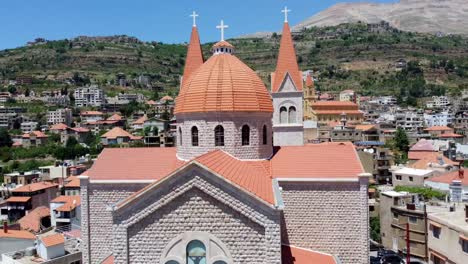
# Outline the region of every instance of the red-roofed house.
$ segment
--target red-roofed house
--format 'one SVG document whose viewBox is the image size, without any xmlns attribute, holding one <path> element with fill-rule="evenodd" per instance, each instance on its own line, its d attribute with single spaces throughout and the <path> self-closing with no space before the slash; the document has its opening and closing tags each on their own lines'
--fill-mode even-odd
<svg viewBox="0 0 468 264">
<path fill-rule="evenodd" d="M 348 124 L 358 124 L 362 123 L 365 114 L 361 111 L 356 103 L 347 101 L 318 101 L 311 104 L 312 112 L 312 118 L 320 123 L 339 122 L 342 118 L 342 113 L 346 114 Z"/>
<path fill-rule="evenodd" d="M 29 232 L 24 230 L 12 230 L 8 229 L 8 226 L 4 225 L 2 230 L 0 228 L 0 256 L 5 253 L 12 252 L 19 250 L 23 250 L 30 247 L 34 247 L 36 238 L 36 236 Z"/>
<path fill-rule="evenodd" d="M 55 235 L 51 235 L 43 237 L 42 237 L 38 240 L 37 251 L 38 255 L 43 259 L 45 260 L 49 260 L 60 257 L 65 255 L 65 238 L 63 234 L 53 234 Z"/>
<path fill-rule="evenodd" d="M 30 212 L 26 215 L 17 221 L 19 222 L 21 230 L 26 230 L 34 233 L 38 233 L 44 229 L 45 228 L 47 228 L 51 226 L 50 212 L 49 208 L 44 206 L 40 206 Z"/>
<path fill-rule="evenodd" d="M 27 133 L 22 135 L 21 139 L 21 143 L 23 147 L 33 147 L 43 145 L 47 143 L 48 137 L 47 135 L 40 131 L 32 131 L 31 133 Z"/>
<path fill-rule="evenodd" d="M 454 132 L 454 130 L 453 129 L 446 126 L 435 126 L 424 129 L 423 130 L 431 134 L 431 137 L 435 138 L 439 138 L 442 135 L 447 133 L 449 134 L 453 134 Z"/>
<path fill-rule="evenodd" d="M 184 78 L 175 107 L 177 148 L 105 148 L 89 170 L 80 175 L 82 224 L 83 263 L 167 263 L 188 264 L 195 260 L 199 263 L 255 263 L 259 264 L 282 263 L 340 263 L 345 264 L 368 263 L 369 219 L 368 192 L 369 174 L 365 173 L 354 145 L 348 142 L 316 144 L 304 144 L 302 116 L 303 80 L 297 64 L 289 25 L 285 22 L 277 66 L 272 78 L 271 95 L 257 74 L 234 55 L 234 46 L 223 39 L 212 47 L 213 56 Z M 124 131 L 116 130 L 104 135 L 106 140 L 132 136 Z"/>
<path fill-rule="evenodd" d="M 85 111 L 80 113 L 81 119 L 82 122 L 86 123 L 98 121 L 104 119 L 104 115 L 102 112 L 98 111 Z"/>
<path fill-rule="evenodd" d="M 51 222 L 52 226 L 56 226 L 57 228 L 70 230 L 75 229 L 80 227 L 81 223 L 81 203 L 80 196 L 58 196 L 50 202 Z"/>
<path fill-rule="evenodd" d="M 127 144 L 132 142 L 141 141 L 142 137 L 133 135 L 119 127 L 116 127 L 101 136 L 101 142 L 104 146 L 122 144 Z"/>
<path fill-rule="evenodd" d="M 467 174 L 463 169 L 462 172 L 458 171 L 454 171 L 450 172 L 425 180 L 424 184 L 432 188 L 444 191 L 450 191 L 450 186 L 454 181 L 458 181 L 461 183 L 463 190 L 463 194 L 465 197 L 465 199 L 468 199 L 468 176 Z"/>
</svg>

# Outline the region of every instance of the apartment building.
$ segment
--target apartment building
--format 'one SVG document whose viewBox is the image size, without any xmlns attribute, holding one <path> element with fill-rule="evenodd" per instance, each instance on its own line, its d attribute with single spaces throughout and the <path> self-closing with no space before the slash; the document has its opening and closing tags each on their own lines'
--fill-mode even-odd
<svg viewBox="0 0 468 264">
<path fill-rule="evenodd" d="M 428 179 L 433 176 L 434 176 L 434 172 L 433 170 L 423 169 L 417 169 L 405 167 L 404 168 L 398 169 L 392 172 L 392 180 L 393 186 L 424 186 L 424 181 Z"/>
<path fill-rule="evenodd" d="M 450 105 L 450 101 L 447 96 L 433 96 L 431 100 L 426 103 L 426 107 L 429 108 L 445 108 L 449 106 Z"/>
<path fill-rule="evenodd" d="M 75 106 L 78 107 L 87 107 L 85 106 L 99 107 L 105 103 L 105 99 L 104 94 L 102 89 L 101 89 L 96 85 L 90 85 L 92 86 L 77 88 L 74 92 L 75 102 Z"/>
<path fill-rule="evenodd" d="M 53 125 L 63 123 L 61 124 L 66 124 L 67 126 L 71 125 L 72 121 L 72 110 L 67 108 L 63 108 L 65 109 L 58 109 L 54 111 L 48 111 L 47 114 L 47 121 L 48 125 Z"/>
<path fill-rule="evenodd" d="M 454 121 L 454 115 L 451 113 L 446 111 L 444 112 L 428 113 L 424 113 L 424 120 L 427 127 L 440 126 L 446 126 L 452 124 Z"/>
<path fill-rule="evenodd" d="M 20 126 L 21 131 L 24 133 L 30 133 L 35 130 L 36 130 L 38 126 L 38 122 L 35 122 L 31 121 L 29 122 L 22 122 Z"/>
</svg>

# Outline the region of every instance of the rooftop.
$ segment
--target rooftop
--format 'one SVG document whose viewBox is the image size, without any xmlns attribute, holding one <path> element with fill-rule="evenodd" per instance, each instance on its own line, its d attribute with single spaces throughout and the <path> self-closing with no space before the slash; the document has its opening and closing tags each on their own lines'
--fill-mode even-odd
<svg viewBox="0 0 468 264">
<path fill-rule="evenodd" d="M 462 174 L 461 178 L 460 176 L 460 172 L 458 171 L 453 171 L 437 176 L 433 177 L 425 181 L 443 183 L 450 184 L 455 180 L 461 181 L 462 185 L 467 186 L 468 186 L 468 175 L 466 176 Z"/>
<path fill-rule="evenodd" d="M 127 137 L 133 140 L 141 139 L 141 137 L 138 137 L 133 135 L 119 127 L 115 127 L 109 131 L 101 136 L 101 138 L 114 139 Z"/>
<path fill-rule="evenodd" d="M 453 129 L 446 126 L 434 126 L 432 127 L 430 127 L 423 130 L 427 131 L 453 131 Z"/>
<path fill-rule="evenodd" d="M 334 264 L 339 263 L 332 255 L 304 248 L 296 247 L 294 246 L 282 245 L 281 251 L 282 259 L 282 264 L 309 264 L 313 263 L 322 264 Z"/>
<path fill-rule="evenodd" d="M 18 222 L 20 225 L 21 229 L 37 233 L 37 232 L 41 231 L 41 220 L 42 218 L 50 216 L 50 212 L 49 208 L 44 206 L 41 206 L 36 208 L 20 219 L 19 218 Z"/>
<path fill-rule="evenodd" d="M 20 239 L 35 240 L 36 238 L 37 237 L 33 234 L 27 231 L 23 230 L 11 230 L 9 229 L 6 234 L 4 231 L 5 230 L 0 230 L 0 238 L 13 238 Z"/>
<path fill-rule="evenodd" d="M 65 239 L 63 234 L 58 234 L 60 233 L 44 237 L 41 238 L 42 243 L 47 247 L 50 247 L 58 245 L 63 244 L 65 243 Z"/>
<path fill-rule="evenodd" d="M 457 230 L 462 233 L 464 237 L 468 237 L 468 224 L 465 219 L 465 213 L 463 204 L 458 204 L 455 208 L 455 212 L 451 212 L 448 210 L 441 211 L 432 213 L 428 215 L 429 220 L 447 226 L 451 229 Z"/>
<path fill-rule="evenodd" d="M 392 172 L 395 174 L 401 174 L 417 176 L 425 176 L 433 173 L 433 170 L 419 169 L 417 169 L 405 167 Z"/>
<path fill-rule="evenodd" d="M 33 192 L 45 189 L 58 187 L 58 185 L 56 184 L 51 183 L 47 182 L 36 182 L 38 183 L 34 183 L 22 186 L 12 190 L 13 194 L 17 192 Z"/>
<path fill-rule="evenodd" d="M 64 204 L 54 210 L 64 212 L 69 212 L 75 209 L 76 207 L 81 205 L 81 203 L 80 196 L 69 196 L 61 195 L 63 196 L 59 196 L 52 200 L 51 203 L 60 203 Z"/>
</svg>

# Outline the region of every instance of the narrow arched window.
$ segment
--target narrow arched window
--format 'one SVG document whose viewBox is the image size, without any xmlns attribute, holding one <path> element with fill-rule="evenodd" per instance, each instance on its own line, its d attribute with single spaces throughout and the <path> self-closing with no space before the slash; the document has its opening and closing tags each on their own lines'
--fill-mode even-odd
<svg viewBox="0 0 468 264">
<path fill-rule="evenodd" d="M 288 115 L 286 107 L 281 107 L 280 110 L 280 123 L 285 123 L 289 122 L 287 120 L 288 116 L 286 115 Z"/>
<path fill-rule="evenodd" d="M 267 128 L 265 124 L 263 127 L 262 136 L 262 140 L 264 145 L 268 144 L 267 143 Z"/>
<path fill-rule="evenodd" d="M 215 146 L 224 146 L 224 128 L 220 125 L 219 125 L 215 127 Z"/>
<path fill-rule="evenodd" d="M 172 260 L 168 261 L 164 264 L 180 264 L 176 261 Z"/>
<path fill-rule="evenodd" d="M 187 264 L 195 264 L 206 263 L 206 248 L 204 244 L 201 241 L 197 240 L 193 240 L 187 245 L 186 252 L 187 260 Z"/>
<path fill-rule="evenodd" d="M 199 144 L 198 132 L 198 128 L 194 126 L 193 128 L 192 126 L 191 132 L 192 146 L 198 146 Z"/>
<path fill-rule="evenodd" d="M 179 136 L 179 143 L 181 146 L 183 142 L 182 139 L 182 131 L 180 127 L 179 128 L 179 132 L 178 130 L 179 134 L 178 132 Z"/>
<path fill-rule="evenodd" d="M 250 129 L 248 125 L 244 125 L 242 128 L 242 145 L 249 145 L 250 143 Z"/>
<path fill-rule="evenodd" d="M 296 123 L 296 108 L 294 106 L 290 106 L 292 107 L 289 107 L 289 114 L 288 123 Z"/>
</svg>

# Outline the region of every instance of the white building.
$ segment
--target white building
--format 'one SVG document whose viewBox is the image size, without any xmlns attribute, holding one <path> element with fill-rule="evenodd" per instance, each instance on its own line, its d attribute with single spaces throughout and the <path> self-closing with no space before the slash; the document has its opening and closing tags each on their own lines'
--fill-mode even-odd
<svg viewBox="0 0 468 264">
<path fill-rule="evenodd" d="M 38 122 L 22 122 L 21 125 L 21 131 L 24 133 L 30 133 L 35 130 L 37 130 Z"/>
<path fill-rule="evenodd" d="M 101 106 L 105 101 L 103 90 L 101 89 L 96 85 L 90 85 L 92 86 L 86 87 L 77 88 L 74 93 L 75 101 L 75 106 L 78 107 L 92 106 L 97 107 Z"/>
<path fill-rule="evenodd" d="M 429 108 L 445 108 L 450 105 L 450 101 L 447 96 L 433 96 L 431 100 L 426 103 L 426 107 Z"/>
<path fill-rule="evenodd" d="M 43 237 L 39 239 L 38 240 L 37 248 L 37 252 L 40 257 L 45 260 L 49 260 L 60 257 L 65 255 L 65 239 L 63 234 L 55 234 L 49 236 Z"/>
<path fill-rule="evenodd" d="M 48 111 L 47 116 L 47 122 L 50 126 L 51 125 L 62 123 L 68 125 L 70 125 L 72 121 L 72 110 L 67 108 L 63 109 L 58 109 L 54 111 Z"/>
<path fill-rule="evenodd" d="M 440 113 L 436 113 L 428 114 L 424 113 L 424 120 L 427 127 L 440 126 L 446 126 L 453 123 L 454 119 L 454 115 L 452 113 L 446 112 L 438 112 Z"/>
<path fill-rule="evenodd" d="M 71 230 L 81 226 L 81 207 L 80 196 L 66 196 L 62 195 L 57 197 L 50 202 L 51 221 L 51 225 L 61 229 Z"/>
<path fill-rule="evenodd" d="M 352 90 L 343 90 L 345 91 L 341 91 L 339 95 L 339 100 L 342 101 L 349 101 L 354 102 L 356 97 L 356 95 L 354 91 Z"/>
<path fill-rule="evenodd" d="M 382 97 L 378 97 L 371 101 L 370 102 L 370 103 L 382 105 L 395 105 L 397 102 L 396 98 L 392 96 L 380 96 Z"/>
<path fill-rule="evenodd" d="M 434 171 L 432 170 L 420 169 L 409 168 L 405 167 L 392 172 L 392 180 L 393 186 L 423 186 L 426 179 L 428 179 L 434 175 Z"/>
<path fill-rule="evenodd" d="M 409 111 L 406 111 L 395 114 L 395 124 L 397 128 L 401 128 L 408 132 L 421 132 L 424 126 L 424 120 L 422 115 L 415 112 Z"/>
</svg>

